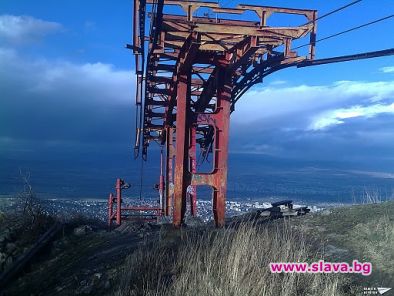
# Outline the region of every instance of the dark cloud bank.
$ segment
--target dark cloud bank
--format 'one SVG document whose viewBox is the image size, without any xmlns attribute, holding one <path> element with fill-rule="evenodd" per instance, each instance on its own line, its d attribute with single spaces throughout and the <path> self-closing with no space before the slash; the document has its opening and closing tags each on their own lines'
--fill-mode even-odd
<svg viewBox="0 0 394 296">
<path fill-rule="evenodd" d="M 32 172 L 32 178 L 42 193 L 76 197 L 82 195 L 96 197 L 109 191 L 116 176 L 125 176 L 138 184 L 141 163 L 132 160 L 131 149 L 133 137 L 133 76 L 131 71 L 119 70 L 110 65 L 100 63 L 90 64 L 76 64 L 61 60 L 49 60 L 41 58 L 24 58 L 17 50 L 10 47 L 0 47 L 0 194 L 11 193 L 18 190 L 18 169 L 23 168 Z M 313 197 L 320 193 L 308 185 L 318 170 L 322 180 L 328 180 L 321 190 L 337 185 L 350 193 L 352 184 L 340 184 L 342 179 L 355 184 L 360 188 L 364 185 L 380 187 L 388 191 L 394 187 L 394 177 L 389 174 L 394 172 L 394 109 L 391 113 L 390 105 L 394 102 L 394 82 L 357 82 L 347 81 L 325 86 L 297 86 L 275 85 L 255 88 L 240 101 L 231 123 L 229 196 L 237 197 L 242 192 L 249 192 L 247 196 L 268 195 L 291 192 L 292 182 L 298 182 L 297 188 L 308 189 Z M 152 151 L 151 162 L 146 165 L 146 187 L 154 182 L 158 166 L 157 155 Z M 337 178 L 323 169 L 342 171 L 346 178 Z M 343 194 L 334 190 L 330 196 L 334 198 Z M 357 114 L 353 112 L 355 106 L 364 108 Z M 389 173 L 381 176 L 375 172 Z"/>
</svg>

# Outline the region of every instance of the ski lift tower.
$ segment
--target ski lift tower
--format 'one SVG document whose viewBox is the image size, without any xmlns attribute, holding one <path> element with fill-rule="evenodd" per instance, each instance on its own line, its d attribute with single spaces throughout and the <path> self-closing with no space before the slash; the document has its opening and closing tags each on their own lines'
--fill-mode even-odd
<svg viewBox="0 0 394 296">
<path fill-rule="evenodd" d="M 189 203 L 191 215 L 196 215 L 196 186 L 207 185 L 212 187 L 213 216 L 217 226 L 223 226 L 225 222 L 225 207 L 227 183 L 229 127 L 230 115 L 235 109 L 235 104 L 248 89 L 255 84 L 262 82 L 267 75 L 300 62 L 313 60 L 315 55 L 316 27 L 317 12 L 313 10 L 297 9 L 240 4 L 234 8 L 223 8 L 216 2 L 169 0 L 134 0 L 133 44 L 127 46 L 134 51 L 137 78 L 136 87 L 137 124 L 136 131 L 135 155 L 147 159 L 148 149 L 153 141 L 166 148 L 162 164 L 164 172 L 162 176 L 163 214 L 173 216 L 173 224 L 178 227 L 183 225 L 186 209 Z M 286 16 L 297 15 L 301 21 L 298 26 L 269 26 L 270 17 L 277 14 Z M 212 166 L 208 172 L 199 172 L 197 165 L 197 149 L 205 159 L 211 154 Z M 305 38 L 309 44 L 307 52 L 302 56 L 292 50 L 293 40 Z M 211 13 L 198 13 L 202 9 Z"/>
</svg>

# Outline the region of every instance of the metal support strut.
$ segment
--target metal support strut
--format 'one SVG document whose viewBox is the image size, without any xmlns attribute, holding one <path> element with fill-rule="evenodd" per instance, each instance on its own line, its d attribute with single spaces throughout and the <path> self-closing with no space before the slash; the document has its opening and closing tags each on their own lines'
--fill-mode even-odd
<svg viewBox="0 0 394 296">
<path fill-rule="evenodd" d="M 117 226 L 121 225 L 123 221 L 127 220 L 152 221 L 156 221 L 162 214 L 162 207 L 153 207 L 148 205 L 136 206 L 122 206 L 123 201 L 122 198 L 122 194 L 123 190 L 130 188 L 130 185 L 123 180 L 118 178 L 115 185 L 116 195 L 112 193 L 109 194 L 108 203 L 108 227 L 110 231 L 114 221 Z"/>
<path fill-rule="evenodd" d="M 161 214 L 173 216 L 173 224 L 179 228 L 183 223 L 189 203 L 191 216 L 197 215 L 197 186 L 207 185 L 212 188 L 213 216 L 217 227 L 224 226 L 227 179 L 227 167 L 230 113 L 235 110 L 235 105 L 246 91 L 272 73 L 293 66 L 304 67 L 369 58 L 394 54 L 394 49 L 325 59 L 315 60 L 315 48 L 317 42 L 372 24 L 376 21 L 321 39 L 317 39 L 317 22 L 319 18 L 316 10 L 240 4 L 233 8 L 221 7 L 218 2 L 187 0 L 134 0 L 133 45 L 126 46 L 134 51 L 136 62 L 136 126 L 135 157 L 139 155 L 146 161 L 150 144 L 155 141 L 166 151 L 161 157 L 159 189 Z M 115 219 L 119 225 L 123 217 L 121 203 L 121 185 L 116 184 L 116 197 L 109 195 L 109 224 Z M 270 26 L 270 17 L 276 14 L 287 16 L 298 16 L 299 25 L 289 26 Z M 212 171 L 199 173 L 196 157 L 198 148 L 205 161 L 212 154 Z M 361 1 L 355 1 L 320 17 L 326 17 Z M 294 40 L 305 41 L 304 45 L 294 47 Z M 209 12 L 201 16 L 201 8 Z M 181 9 L 167 9 L 174 5 Z M 215 14 L 217 18 L 210 18 L 209 14 Z M 149 35 L 144 31 L 150 26 Z M 378 21 L 393 17 L 389 16 Z M 111 209 L 116 204 L 116 210 Z"/>
<path fill-rule="evenodd" d="M 313 10 L 297 9 L 241 4 L 234 8 L 225 8 L 214 2 L 166 0 L 139 0 L 134 9 L 134 52 L 138 59 L 139 79 L 137 83 L 138 92 L 136 96 L 138 111 L 143 107 L 143 123 L 138 124 L 135 147 L 136 155 L 142 146 L 142 158 L 146 160 L 149 143 L 156 142 L 166 149 L 161 158 L 161 168 L 159 190 L 162 211 L 165 216 L 172 215 L 174 226 L 179 227 L 184 223 L 188 205 L 192 216 L 197 216 L 197 186 L 207 185 L 212 188 L 212 206 L 213 216 L 216 226 L 220 227 L 224 225 L 227 182 L 227 169 L 230 113 L 234 110 L 234 104 L 250 86 L 262 80 L 265 75 L 306 60 L 313 60 L 315 53 L 317 11 Z M 266 22 L 272 14 L 298 15 L 307 22 L 298 26 L 286 27 L 269 27 Z M 196 155 L 199 150 L 205 160 L 212 154 L 212 167 L 210 172 L 199 172 Z M 306 56 L 299 56 L 292 48 L 293 40 L 302 38 L 309 40 Z M 197 11 L 202 7 L 224 18 L 198 17 Z M 151 27 L 150 36 L 145 36 L 144 25 L 148 7 L 151 7 L 150 17 Z M 179 6 L 185 12 L 180 14 L 164 14 L 166 6 Z M 252 20 L 241 17 L 237 20 L 228 16 L 240 15 L 253 12 L 257 19 Z"/>
</svg>

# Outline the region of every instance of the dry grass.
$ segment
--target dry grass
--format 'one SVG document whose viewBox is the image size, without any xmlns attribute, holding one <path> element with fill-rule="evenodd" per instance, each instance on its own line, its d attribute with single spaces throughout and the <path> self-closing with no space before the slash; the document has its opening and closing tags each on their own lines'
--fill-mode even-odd
<svg viewBox="0 0 394 296">
<path fill-rule="evenodd" d="M 176 244 L 176 248 L 167 245 L 163 242 L 149 250 L 140 250 L 129 257 L 122 272 L 121 286 L 116 294 L 120 296 L 131 295 L 271 295 L 279 296 L 294 295 L 341 295 L 339 277 L 335 275 L 319 274 L 272 274 L 269 269 L 269 262 L 310 262 L 322 259 L 318 253 L 312 251 L 310 246 L 300 232 L 291 229 L 290 224 L 286 222 L 269 226 L 256 226 L 249 223 L 242 224 L 238 227 L 224 230 L 206 230 L 203 234 L 192 231 L 187 232 L 182 239 Z"/>
<path fill-rule="evenodd" d="M 334 254 L 330 261 L 345 261 L 350 262 L 356 258 L 360 261 L 372 263 L 372 273 L 369 277 L 361 276 L 353 276 L 356 285 L 360 287 L 371 286 L 393 286 L 394 284 L 394 210 L 394 201 L 387 201 L 376 204 L 368 204 L 334 209 L 330 215 L 323 215 L 315 217 L 309 221 L 303 221 L 316 229 L 322 229 L 319 234 L 322 239 L 327 239 L 327 244 L 333 245 L 348 252 Z"/>
<path fill-rule="evenodd" d="M 379 272 L 386 275 L 387 280 L 389 280 L 389 276 L 392 284 L 394 282 L 394 278 L 392 273 L 394 269 L 394 219 L 389 217 L 388 215 L 384 215 L 379 218 L 371 220 L 364 223 L 356 224 L 354 232 L 354 236 L 352 239 L 352 243 L 359 246 L 358 254 L 363 254 L 364 259 L 369 260 Z"/>
</svg>

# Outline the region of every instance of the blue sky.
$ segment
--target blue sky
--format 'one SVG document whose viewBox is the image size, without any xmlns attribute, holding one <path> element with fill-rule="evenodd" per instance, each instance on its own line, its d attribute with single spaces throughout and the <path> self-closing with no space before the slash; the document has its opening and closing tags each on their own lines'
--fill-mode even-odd
<svg viewBox="0 0 394 296">
<path fill-rule="evenodd" d="M 73 153 L 81 157 L 95 152 L 99 158 L 104 152 L 114 158 L 129 156 L 131 152 L 134 92 L 133 61 L 131 53 L 123 47 L 131 42 L 132 0 L 106 1 L 2 0 L 0 4 L 0 151 L 3 156 L 15 159 L 37 157 L 46 160 L 51 156 L 61 158 Z M 231 154 L 254 153 L 277 157 L 313 160 L 348 160 L 386 163 L 394 160 L 394 56 L 377 59 L 299 69 L 287 69 L 276 73 L 266 79 L 263 84 L 255 86 L 240 100 L 232 117 L 230 147 Z M 394 47 L 394 18 L 387 21 L 317 44 L 317 58 L 322 58 Z M 393 0 L 365 0 L 355 6 L 320 21 L 318 25 L 318 38 L 394 13 Z M 299 1 L 264 1 L 265 5 L 318 9 L 321 15 L 350 1 L 303 0 Z M 285 19 L 273 18 L 271 23 L 287 25 Z M 226 6 L 234 6 L 239 1 L 219 1 Z M 257 4 L 261 1 L 248 1 L 248 4 Z"/>
</svg>

